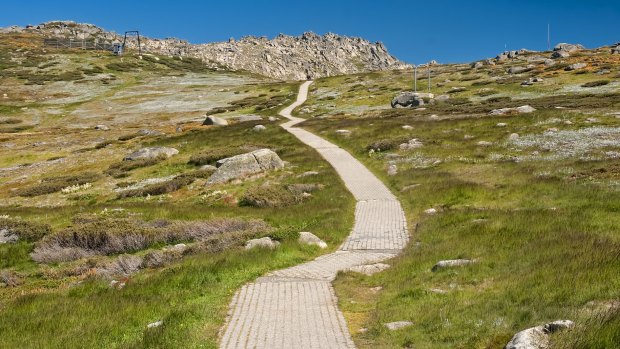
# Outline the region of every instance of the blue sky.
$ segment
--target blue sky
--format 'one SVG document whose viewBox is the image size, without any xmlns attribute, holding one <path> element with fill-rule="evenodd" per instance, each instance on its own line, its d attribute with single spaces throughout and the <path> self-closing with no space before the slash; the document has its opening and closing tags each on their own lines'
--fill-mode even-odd
<svg viewBox="0 0 620 349">
<path fill-rule="evenodd" d="M 180 0 L 172 1 L 154 0 L 146 2 L 109 0 L 105 1 L 82 1 L 4 0 L 0 17 L 0 26 L 35 24 L 50 20 L 67 19 L 95 24 L 112 31 L 139 30 L 149 37 L 177 37 L 196 43 L 219 41 L 250 35 L 274 37 L 279 33 L 296 35 L 308 30 L 321 34 L 328 32 L 363 37 L 372 41 L 382 41 L 393 55 L 410 63 L 422 63 L 434 59 L 440 62 L 467 62 L 495 55 L 503 50 L 524 48 L 543 50 L 547 47 L 547 23 L 551 25 L 551 45 L 560 42 L 580 43 L 588 47 L 607 45 L 620 41 L 620 0 L 581 0 L 547 1 L 543 0 L 485 1 L 436 1 L 398 0 L 368 1 L 364 0 L 252 1 L 194 1 Z"/>
</svg>

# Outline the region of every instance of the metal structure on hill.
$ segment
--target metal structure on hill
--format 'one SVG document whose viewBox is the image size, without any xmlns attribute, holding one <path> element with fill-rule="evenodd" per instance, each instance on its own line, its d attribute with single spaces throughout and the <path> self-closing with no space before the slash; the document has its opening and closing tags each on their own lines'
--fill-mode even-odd
<svg viewBox="0 0 620 349">
<path fill-rule="evenodd" d="M 122 43 L 107 43 L 99 42 L 96 40 L 80 40 L 56 38 L 50 38 L 44 39 L 44 45 L 46 46 L 58 48 L 66 48 L 70 49 L 74 48 L 86 50 L 98 50 L 111 51 L 115 55 L 122 55 L 125 51 L 128 39 L 135 37 L 137 38 L 138 55 L 142 55 L 141 46 L 141 39 L 139 31 L 126 31 Z"/>
</svg>

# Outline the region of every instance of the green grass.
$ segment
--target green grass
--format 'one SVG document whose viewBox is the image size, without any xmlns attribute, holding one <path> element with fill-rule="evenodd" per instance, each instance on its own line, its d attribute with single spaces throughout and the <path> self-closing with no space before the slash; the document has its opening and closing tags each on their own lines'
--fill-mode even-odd
<svg viewBox="0 0 620 349">
<path fill-rule="evenodd" d="M 393 268 L 371 277 L 350 273 L 341 275 L 335 283 L 340 305 L 351 328 L 356 344 L 363 348 L 501 348 L 517 331 L 559 319 L 570 319 L 581 325 L 594 322 L 584 310 L 588 302 L 607 302 L 620 299 L 620 279 L 616 276 L 620 265 L 620 220 L 615 212 L 620 208 L 616 183 L 620 178 L 617 160 L 587 161 L 571 158 L 558 160 L 513 162 L 498 159 L 491 154 L 525 155 L 537 149 L 519 150 L 504 143 L 510 133 L 541 134 L 551 126 L 571 130 L 593 126 L 584 122 L 586 115 L 550 110 L 542 110 L 533 114 L 499 118 L 465 116 L 438 121 L 412 117 L 318 120 L 307 121 L 303 126 L 346 148 L 385 181 L 403 203 L 410 225 L 412 240 L 403 253 L 390 262 Z M 616 310 L 609 321 L 579 328 L 578 347 L 606 348 L 620 331 Z M 466 267 L 430 272 L 437 261 L 458 258 L 478 259 L 478 263 Z M 419 138 L 425 146 L 411 151 L 399 151 L 391 140 Z M 398 163 L 398 175 L 387 176 L 387 152 L 404 156 Z M 571 331 L 552 336 L 556 348 L 571 347 Z M 415 325 L 398 331 L 388 331 L 382 324 L 402 320 L 412 321 Z M 601 125 L 616 125 L 614 118 L 599 114 Z M 379 144 L 393 149 L 369 154 L 368 150 Z M 573 125 L 547 123 L 551 119 L 572 120 Z M 353 131 L 349 137 L 337 136 L 336 129 L 347 129 Z M 440 211 L 436 216 L 425 215 L 423 211 L 432 206 Z M 490 147 L 477 146 L 479 140 L 494 142 Z M 377 293 L 370 291 L 375 285 L 384 287 Z M 436 294 L 430 289 L 443 289 L 447 294 Z M 401 125 L 413 125 L 413 130 L 402 130 Z M 499 122 L 508 123 L 507 127 L 496 127 Z M 357 333 L 359 328 L 368 328 L 366 333 Z"/>
</svg>

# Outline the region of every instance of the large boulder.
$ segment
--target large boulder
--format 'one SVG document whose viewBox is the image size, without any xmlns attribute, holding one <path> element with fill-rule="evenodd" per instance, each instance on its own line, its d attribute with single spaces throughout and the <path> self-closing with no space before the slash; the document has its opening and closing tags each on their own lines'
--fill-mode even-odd
<svg viewBox="0 0 620 349">
<path fill-rule="evenodd" d="M 12 232 L 7 229 L 0 229 L 0 244 L 17 242 L 19 240 L 19 236 L 16 234 Z"/>
<path fill-rule="evenodd" d="M 558 51 L 553 52 L 551 57 L 556 59 L 561 58 L 566 58 L 570 57 L 570 53 L 568 51 L 560 50 Z"/>
<path fill-rule="evenodd" d="M 553 51 L 565 51 L 569 53 L 570 53 L 585 49 L 585 47 L 579 44 L 559 43 L 553 49 Z"/>
<path fill-rule="evenodd" d="M 228 125 L 228 121 L 225 119 L 214 116 L 207 116 L 203 123 L 203 125 L 223 126 L 227 126 Z"/>
<path fill-rule="evenodd" d="M 394 98 L 391 103 L 392 108 L 405 107 L 415 107 L 424 105 L 424 99 L 433 99 L 434 95 L 430 93 L 405 92 L 404 92 Z"/>
<path fill-rule="evenodd" d="M 252 152 L 238 155 L 220 160 L 216 162 L 217 170 L 207 179 L 207 184 L 211 184 L 224 183 L 230 180 L 240 178 L 270 170 L 279 169 L 284 167 L 284 163 L 276 153 L 269 149 L 260 149 Z"/>
<path fill-rule="evenodd" d="M 515 334 L 510 341 L 505 347 L 504 349 L 545 349 L 549 347 L 549 337 L 548 335 L 562 329 L 567 329 L 573 327 L 574 323 L 569 320 L 559 320 L 547 324 L 526 329 Z"/>
<path fill-rule="evenodd" d="M 129 161 L 147 159 L 154 159 L 159 157 L 163 157 L 167 158 L 179 153 L 178 149 L 166 147 L 147 147 L 136 151 L 126 156 L 123 160 Z"/>
</svg>

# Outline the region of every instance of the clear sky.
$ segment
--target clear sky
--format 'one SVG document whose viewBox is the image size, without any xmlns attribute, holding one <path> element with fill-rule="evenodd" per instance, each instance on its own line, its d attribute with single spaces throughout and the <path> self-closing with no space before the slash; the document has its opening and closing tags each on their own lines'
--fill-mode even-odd
<svg viewBox="0 0 620 349">
<path fill-rule="evenodd" d="M 551 45 L 560 42 L 580 43 L 588 47 L 598 47 L 620 41 L 620 0 L 515 0 L 511 1 L 395 0 L 372 1 L 366 0 L 251 1 L 247 0 L 223 1 L 176 0 L 124 1 L 2 0 L 0 16 L 0 26 L 36 24 L 46 21 L 67 19 L 94 24 L 120 33 L 126 30 L 137 30 L 149 37 L 177 37 L 196 43 L 219 41 L 250 35 L 274 37 L 279 33 L 298 35 L 308 30 L 321 34 L 328 32 L 363 37 L 372 41 L 382 41 L 393 55 L 410 63 L 423 63 L 433 59 L 443 63 L 454 62 L 466 62 L 494 56 L 505 49 L 527 49 L 544 50 L 547 46 L 547 23 L 551 26 Z"/>
</svg>

